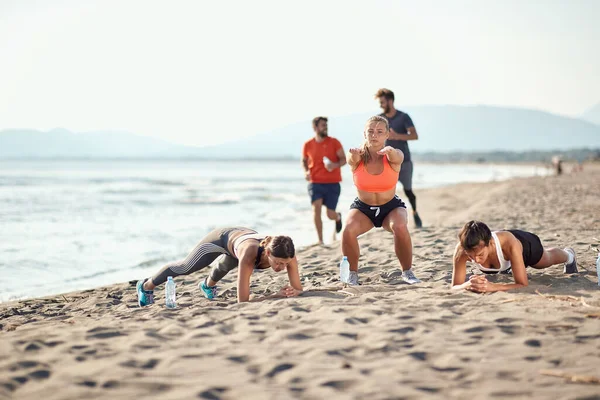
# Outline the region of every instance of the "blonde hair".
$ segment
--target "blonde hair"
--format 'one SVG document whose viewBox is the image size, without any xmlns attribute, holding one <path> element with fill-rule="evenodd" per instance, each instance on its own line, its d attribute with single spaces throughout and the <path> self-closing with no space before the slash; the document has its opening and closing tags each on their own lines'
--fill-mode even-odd
<svg viewBox="0 0 600 400">
<path fill-rule="evenodd" d="M 292 240 L 289 236 L 283 236 L 267 236 L 260 242 L 260 246 L 266 249 L 268 249 L 273 256 L 279 258 L 293 258 L 295 255 L 295 248 L 294 244 Z"/>
<path fill-rule="evenodd" d="M 377 115 L 369 118 L 365 124 L 365 128 L 373 123 L 377 124 L 379 123 L 383 123 L 385 127 L 385 131 L 389 133 L 389 122 L 385 117 Z M 370 154 L 368 150 L 368 141 L 366 136 L 362 146 L 363 152 L 362 157 L 362 161 L 365 165 L 369 162 L 371 158 Z M 366 133 L 366 128 L 365 131 Z"/>
</svg>

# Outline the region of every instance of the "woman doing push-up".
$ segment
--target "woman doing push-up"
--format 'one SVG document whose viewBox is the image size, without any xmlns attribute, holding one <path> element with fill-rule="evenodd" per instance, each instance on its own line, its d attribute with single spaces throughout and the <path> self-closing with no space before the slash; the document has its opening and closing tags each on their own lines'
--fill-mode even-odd
<svg viewBox="0 0 600 400">
<path fill-rule="evenodd" d="M 462 229 L 459 234 L 459 241 L 455 250 L 453 264 L 452 289 L 465 289 L 480 293 L 502 291 L 528 286 L 526 267 L 544 269 L 557 264 L 564 264 L 564 273 L 578 273 L 575 251 L 571 248 L 560 249 L 556 248 L 544 248 L 538 236 L 532 233 L 520 230 L 506 230 L 492 232 L 485 223 L 477 221 L 469 221 Z M 484 275 L 474 275 L 466 282 L 466 265 L 467 261 L 473 261 L 478 268 L 486 274 L 512 273 L 515 283 L 507 284 L 489 282 Z"/>
<path fill-rule="evenodd" d="M 199 284 L 199 288 L 208 299 L 213 299 L 217 294 L 217 283 L 229 272 L 239 266 L 237 288 L 238 302 L 244 302 L 249 301 L 250 293 L 250 277 L 255 269 L 266 269 L 271 268 L 276 272 L 287 270 L 290 286 L 285 286 L 273 297 L 291 297 L 299 295 L 302 291 L 294 245 L 292 239 L 287 236 L 269 236 L 261 235 L 251 229 L 239 227 L 215 229 L 204 237 L 200 242 L 184 260 L 167 264 L 153 277 L 141 280 L 137 283 L 138 303 L 140 307 L 154 303 L 153 291 L 155 287 L 164 283 L 169 276 L 173 277 L 190 274 L 205 268 L 215 261 L 219 257 L 223 257 L 212 270 L 209 276 Z"/>
</svg>

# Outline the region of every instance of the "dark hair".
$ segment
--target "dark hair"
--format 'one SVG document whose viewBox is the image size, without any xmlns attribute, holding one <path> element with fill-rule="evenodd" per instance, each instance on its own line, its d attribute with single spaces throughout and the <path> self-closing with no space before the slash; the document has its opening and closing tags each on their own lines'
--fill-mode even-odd
<svg viewBox="0 0 600 400">
<path fill-rule="evenodd" d="M 328 122 L 328 118 L 323 116 L 320 116 L 313 118 L 312 123 L 313 129 L 317 129 L 316 128 L 321 120 L 322 121 Z"/>
<path fill-rule="evenodd" d="M 474 249 L 479 246 L 482 240 L 486 246 L 489 244 L 491 237 L 491 232 L 488 226 L 484 223 L 479 221 L 472 220 L 467 222 L 461 230 L 458 236 L 462 247 L 465 250 L 470 251 Z"/>
<path fill-rule="evenodd" d="M 393 92 L 390 90 L 385 88 L 381 88 L 376 92 L 375 97 L 377 99 L 383 97 L 388 100 L 390 100 L 395 101 L 395 97 Z"/>
<path fill-rule="evenodd" d="M 259 245 L 269 250 L 274 257 L 287 259 L 288 258 L 293 258 L 295 255 L 295 249 L 294 244 L 292 240 L 289 236 L 267 236 Z"/>
</svg>

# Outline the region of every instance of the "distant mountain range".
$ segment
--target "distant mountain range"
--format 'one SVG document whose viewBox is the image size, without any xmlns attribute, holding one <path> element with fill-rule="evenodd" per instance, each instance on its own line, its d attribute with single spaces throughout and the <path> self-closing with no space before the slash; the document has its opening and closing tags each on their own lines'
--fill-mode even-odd
<svg viewBox="0 0 600 400">
<path fill-rule="evenodd" d="M 520 152 L 565 150 L 583 148 L 600 149 L 600 126 L 581 119 L 564 117 L 541 111 L 487 106 L 421 106 L 402 109 L 411 115 L 419 133 L 419 141 L 410 142 L 411 151 L 415 153 L 449 153 L 453 152 L 472 153 L 500 151 Z M 74 133 L 64 129 L 56 129 L 46 132 L 30 130 L 0 130 L 0 158 L 213 158 L 217 157 L 238 158 L 299 158 L 302 144 L 313 135 L 311 121 L 304 121 L 252 137 L 216 146 L 201 148 L 177 145 L 158 139 L 120 132 L 104 132 Z M 365 121 L 373 114 L 365 113 L 330 118 L 329 133 L 340 140 L 345 148 L 360 145 Z"/>
<path fill-rule="evenodd" d="M 588 110 L 582 115 L 581 119 L 595 124 L 600 126 L 600 102 L 593 107 Z"/>
<path fill-rule="evenodd" d="M 177 157 L 194 156 L 198 155 L 198 148 L 173 144 L 163 140 L 124 132 L 109 131 L 99 132 L 75 133 L 65 129 L 57 128 L 46 132 L 16 129 L 0 131 L 0 158 L 98 158 Z"/>
</svg>

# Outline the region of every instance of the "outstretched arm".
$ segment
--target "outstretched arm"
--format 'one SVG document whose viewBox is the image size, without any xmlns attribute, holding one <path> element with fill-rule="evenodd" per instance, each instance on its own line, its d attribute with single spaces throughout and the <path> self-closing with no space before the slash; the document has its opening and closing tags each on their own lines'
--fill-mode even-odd
<svg viewBox="0 0 600 400">
<path fill-rule="evenodd" d="M 354 171 L 362 159 L 362 155 L 364 154 L 364 149 L 362 148 L 350 148 L 348 153 L 347 156 L 347 161 L 350 166 L 352 171 Z"/>
<path fill-rule="evenodd" d="M 389 163 L 395 170 L 399 171 L 402 163 L 404 159 L 404 155 L 403 152 L 390 146 L 386 146 L 377 152 L 378 154 L 387 156 Z"/>
</svg>

